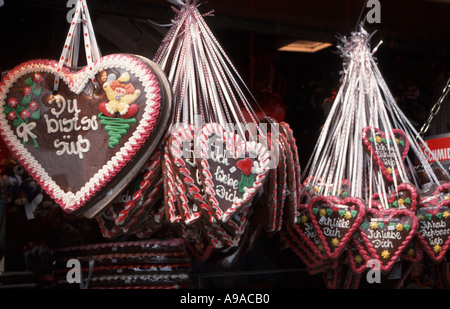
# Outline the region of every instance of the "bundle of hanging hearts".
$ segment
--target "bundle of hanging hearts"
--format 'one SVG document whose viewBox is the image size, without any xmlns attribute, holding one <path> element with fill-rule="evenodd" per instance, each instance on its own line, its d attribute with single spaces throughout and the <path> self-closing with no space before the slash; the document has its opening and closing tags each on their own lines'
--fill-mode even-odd
<svg viewBox="0 0 450 309">
<path fill-rule="evenodd" d="M 76 2 L 75 12 L 60 58 L 56 60 L 32 60 L 21 64 L 9 71 L 0 84 L 0 135 L 17 161 L 40 187 L 68 214 L 98 219 L 100 223 L 105 223 L 102 232 L 118 235 L 117 226 L 121 229 L 120 233 L 140 230 L 148 234 L 150 226 L 145 228 L 140 225 L 149 216 L 162 216 L 161 203 L 154 202 L 162 195 L 161 171 L 159 147 L 167 129 L 172 107 L 171 90 L 166 75 L 154 62 L 139 55 L 125 54 L 115 54 L 101 56 L 85 0 Z M 78 69 L 79 48 L 84 48 L 87 64 Z"/>
<path fill-rule="evenodd" d="M 166 74 L 171 84 L 174 98 L 174 115 L 162 155 L 162 164 L 166 218 L 178 231 L 195 257 L 200 260 L 208 260 L 214 255 L 224 257 L 236 257 L 248 250 L 263 228 L 270 234 L 280 230 L 284 218 L 294 221 L 297 198 L 297 180 L 300 176 L 300 167 L 296 143 L 288 123 L 277 123 L 269 117 L 260 120 L 254 110 L 260 108 L 237 71 L 198 10 L 197 1 L 170 1 L 177 6 L 172 8 L 177 14 L 154 59 Z"/>
<path fill-rule="evenodd" d="M 362 27 L 348 38 L 344 37 L 338 48 L 344 61 L 341 85 L 302 177 L 303 181 L 295 224 L 284 224 L 281 236 L 306 266 L 310 274 L 323 274 L 328 287 L 358 287 L 360 276 L 372 269 L 370 265 L 375 264 L 383 275 L 388 276 L 397 264 L 404 264 L 401 281 L 407 276 L 412 264 L 426 258 L 439 265 L 445 258 L 450 240 L 449 178 L 447 173 L 439 163 L 436 168 L 432 169 L 421 149 L 427 146 L 396 103 L 384 80 L 373 55 L 379 45 L 372 51 L 370 47 L 370 36 Z M 420 171 L 415 169 L 418 164 L 422 167 Z"/>
</svg>

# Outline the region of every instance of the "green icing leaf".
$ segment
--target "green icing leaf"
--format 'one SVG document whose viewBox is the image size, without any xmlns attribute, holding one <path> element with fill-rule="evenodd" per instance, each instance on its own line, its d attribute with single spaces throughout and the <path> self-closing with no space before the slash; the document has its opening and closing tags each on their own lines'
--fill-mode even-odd
<svg viewBox="0 0 450 309">
<path fill-rule="evenodd" d="M 41 93 L 42 89 L 43 88 L 38 88 L 34 90 L 33 93 L 35 96 L 39 97 Z"/>
<path fill-rule="evenodd" d="M 338 214 L 342 217 L 345 215 L 346 211 L 341 209 L 341 210 L 338 211 Z"/>
<path fill-rule="evenodd" d="M 23 121 L 19 118 L 15 118 L 13 122 L 13 123 L 15 127 L 19 126 L 22 122 Z"/>
<path fill-rule="evenodd" d="M 394 201 L 392 204 L 393 207 L 398 207 L 398 201 Z"/>
<path fill-rule="evenodd" d="M 409 225 L 405 224 L 404 227 L 408 232 L 411 228 L 411 225 Z"/>
<path fill-rule="evenodd" d="M 32 78 L 30 77 L 26 79 L 24 83 L 28 86 L 32 86 L 31 85 L 33 82 Z"/>
<path fill-rule="evenodd" d="M 27 106 L 31 101 L 31 96 L 25 96 L 27 97 L 23 97 L 21 104 L 22 102 L 22 106 L 23 105 Z"/>
<path fill-rule="evenodd" d="M 429 220 L 433 219 L 432 218 L 432 215 L 428 213 L 424 216 Z"/>
<path fill-rule="evenodd" d="M 356 217 L 358 213 L 358 211 L 354 210 L 352 210 L 351 213 L 352 217 Z"/>
<path fill-rule="evenodd" d="M 442 214 L 443 216 L 442 212 L 440 212 L 436 214 L 436 218 L 437 217 L 440 219 L 442 219 Z"/>
<path fill-rule="evenodd" d="M 39 120 L 41 116 L 40 114 L 40 110 L 39 110 L 37 111 L 36 111 L 31 114 L 31 118 L 35 120 Z"/>
<path fill-rule="evenodd" d="M 378 222 L 378 225 L 381 229 L 385 227 L 383 226 L 386 225 L 382 222 Z"/>
<path fill-rule="evenodd" d="M 373 143 L 374 142 L 374 138 L 373 137 L 369 137 L 368 140 Z"/>
<path fill-rule="evenodd" d="M 4 107 L 3 112 L 3 113 L 7 115 L 8 114 L 14 109 L 10 106 L 8 105 Z"/>
<path fill-rule="evenodd" d="M 331 208 L 327 208 L 329 209 L 326 209 L 327 214 L 330 215 L 334 212 L 333 211 Z"/>
<path fill-rule="evenodd" d="M 312 210 L 314 215 L 317 215 L 318 211 L 318 208 L 313 208 Z"/>
<path fill-rule="evenodd" d="M 387 140 L 385 138 L 381 138 L 382 142 L 385 144 L 387 144 Z"/>
<path fill-rule="evenodd" d="M 404 199 L 404 202 L 408 204 L 411 204 L 411 199 L 408 197 Z"/>
<path fill-rule="evenodd" d="M 366 229 L 368 226 L 369 225 L 365 222 L 361 224 L 361 228 L 364 229 Z"/>
<path fill-rule="evenodd" d="M 405 142 L 402 140 L 400 140 L 399 143 L 400 145 L 405 146 Z"/>
</svg>

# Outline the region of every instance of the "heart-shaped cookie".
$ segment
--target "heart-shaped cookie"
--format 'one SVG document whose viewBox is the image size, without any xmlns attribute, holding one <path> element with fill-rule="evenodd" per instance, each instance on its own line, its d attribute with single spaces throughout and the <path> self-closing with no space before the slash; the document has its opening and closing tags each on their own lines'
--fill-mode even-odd
<svg viewBox="0 0 450 309">
<path fill-rule="evenodd" d="M 437 206 L 437 205 L 445 200 L 449 200 L 450 198 L 450 183 L 447 182 L 440 185 L 432 191 L 426 193 L 422 192 L 421 191 L 420 198 L 420 202 L 428 205 L 432 205 Z"/>
<path fill-rule="evenodd" d="M 405 158 L 409 151 L 410 143 L 406 137 L 406 135 L 401 129 L 393 129 L 388 140 L 384 132 L 377 128 L 371 127 L 367 127 L 363 129 L 362 134 L 363 144 L 367 152 L 371 155 L 379 169 L 380 169 L 386 181 L 390 183 L 394 182 L 394 175 L 398 180 L 398 173 L 399 165 L 403 164 Z"/>
<path fill-rule="evenodd" d="M 380 205 L 373 205 L 379 209 L 388 208 L 394 208 L 401 209 L 405 208 L 414 212 L 415 211 L 420 198 L 416 187 L 411 184 L 407 183 L 400 183 L 396 188 L 387 198 L 383 199 L 378 192 L 372 195 L 372 201 Z"/>
<path fill-rule="evenodd" d="M 378 261 L 380 265 L 380 269 L 385 272 L 390 271 L 402 252 L 410 242 L 418 229 L 418 221 L 413 211 L 405 209 L 396 209 L 392 208 L 383 210 L 378 210 L 373 208 L 369 208 L 366 213 L 366 217 L 360 226 L 359 231 L 366 245 L 368 253 L 367 259 L 374 259 Z"/>
<path fill-rule="evenodd" d="M 308 211 L 315 228 L 324 248 L 327 257 L 335 259 L 338 258 L 353 234 L 357 229 L 364 218 L 366 207 L 361 199 L 354 197 L 350 197 L 340 200 L 339 198 L 331 196 L 317 196 L 310 201 L 308 205 Z"/>
<path fill-rule="evenodd" d="M 447 251 L 450 244 L 450 200 L 442 200 L 438 205 L 428 205 L 424 203 L 420 203 L 416 211 L 416 215 L 419 221 L 417 236 L 424 250 L 434 262 L 439 263 L 442 261 Z"/>
<path fill-rule="evenodd" d="M 347 261 L 351 268 L 354 273 L 360 274 L 367 270 L 367 260 L 363 257 L 368 256 L 367 249 L 363 240 L 358 230 L 353 236 L 351 240 L 347 246 Z"/>
<path fill-rule="evenodd" d="M 20 163 L 40 186 L 68 213 L 76 212 L 92 218 L 100 211 L 134 178 L 162 138 L 170 112 L 170 87 L 162 71 L 148 59 L 144 61 L 142 57 L 122 54 L 116 54 L 102 57 L 89 66 L 77 71 L 73 71 L 66 68 L 58 69 L 58 63 L 54 61 L 42 60 L 29 61 L 14 68 L 6 75 L 0 85 L 0 112 L 1 136 Z M 56 77 L 60 77 L 58 94 L 53 92 L 53 83 L 57 81 Z M 94 82 L 90 78 L 92 71 L 95 77 Z M 99 84 L 96 89 L 93 82 Z"/>
<path fill-rule="evenodd" d="M 206 201 L 214 211 L 215 217 L 224 222 L 228 221 L 241 208 L 255 197 L 262 186 L 267 176 L 269 169 L 270 158 L 269 153 L 263 145 L 255 141 L 243 142 L 238 135 L 232 132 L 224 130 L 222 126 L 216 123 L 208 123 L 203 126 L 200 138 L 200 159 L 197 159 L 197 166 L 199 167 Z M 238 168 L 239 162 L 247 161 L 250 159 L 252 163 L 251 171 L 247 176 L 242 170 Z"/>
</svg>

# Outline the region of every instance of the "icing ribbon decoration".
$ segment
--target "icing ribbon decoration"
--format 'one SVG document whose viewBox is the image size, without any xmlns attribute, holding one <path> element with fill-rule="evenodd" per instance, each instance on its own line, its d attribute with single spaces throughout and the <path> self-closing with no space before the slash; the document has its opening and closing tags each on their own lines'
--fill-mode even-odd
<svg viewBox="0 0 450 309">
<path fill-rule="evenodd" d="M 87 63 L 86 69 L 89 70 L 90 78 L 96 89 L 98 86 L 93 69 L 93 65 L 94 61 L 98 60 L 101 56 L 92 26 L 92 22 L 90 16 L 86 2 L 86 0 L 80 0 L 76 2 L 75 11 L 63 49 L 57 67 L 58 72 L 62 71 L 64 66 L 68 67 L 77 66 L 79 50 L 80 33 L 81 31 L 80 23 L 82 23 L 83 29 L 82 33 Z M 54 84 L 54 91 L 57 92 L 59 88 L 60 75 L 56 74 Z"/>
<path fill-rule="evenodd" d="M 17 126 L 16 131 L 18 137 L 22 138 L 24 143 L 28 143 L 28 139 L 29 135 L 32 139 L 36 139 L 36 135 L 31 131 L 36 127 L 36 123 L 34 122 L 29 123 L 27 124 L 24 122 L 21 123 L 21 124 Z"/>
</svg>

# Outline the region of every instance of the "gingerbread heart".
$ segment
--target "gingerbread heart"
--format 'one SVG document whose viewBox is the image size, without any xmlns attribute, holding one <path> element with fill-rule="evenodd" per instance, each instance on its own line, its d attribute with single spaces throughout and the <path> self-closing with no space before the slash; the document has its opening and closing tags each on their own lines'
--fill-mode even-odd
<svg viewBox="0 0 450 309">
<path fill-rule="evenodd" d="M 389 139 L 387 139 L 384 132 L 377 128 L 371 127 L 370 126 L 363 129 L 362 134 L 363 144 L 366 150 L 372 157 L 386 180 L 391 183 L 394 181 L 394 175 L 398 180 L 398 173 L 399 165 L 402 164 L 409 151 L 410 143 L 406 137 L 406 135 L 401 129 L 393 129 Z"/>
<path fill-rule="evenodd" d="M 410 210 L 414 212 L 415 211 L 420 198 L 416 187 L 411 184 L 407 183 L 400 183 L 396 188 L 392 194 L 388 197 L 383 199 L 379 193 L 373 193 L 372 198 L 373 202 L 379 204 L 375 206 L 379 209 L 388 208 L 396 208 L 400 209 L 404 208 Z"/>
<path fill-rule="evenodd" d="M 425 193 L 421 192 L 420 197 L 420 202 L 428 205 L 432 205 L 436 206 L 440 203 L 446 200 L 450 200 L 450 183 L 448 182 L 447 182 L 440 185 L 433 191 L 428 193 L 429 194 L 423 194 Z"/>
<path fill-rule="evenodd" d="M 92 66 L 85 67 L 79 71 L 72 71 L 67 68 L 58 69 L 56 61 L 42 60 L 30 61 L 17 66 L 8 73 L 0 84 L 0 112 L 1 136 L 20 163 L 40 186 L 68 213 L 76 212 L 91 217 L 100 211 L 133 179 L 162 138 L 170 112 L 170 87 L 162 71 L 152 62 L 133 55 L 116 54 L 103 57 L 94 62 Z M 59 93 L 53 93 L 53 86 L 59 76 Z M 93 71 L 96 80 L 91 81 L 90 75 Z M 98 84 L 98 88 L 94 87 L 94 82 Z"/>
<path fill-rule="evenodd" d="M 354 197 L 348 197 L 342 200 L 336 197 L 330 196 L 317 196 L 310 201 L 308 205 L 308 211 L 315 228 L 324 248 L 327 257 L 335 259 L 338 258 L 353 234 L 357 229 L 364 218 L 366 209 L 365 205 L 361 199 Z M 321 252 L 319 256 L 324 256 Z"/>
<path fill-rule="evenodd" d="M 317 196 L 323 195 L 325 191 L 326 184 L 322 179 L 321 177 L 315 176 L 311 176 L 306 178 L 303 182 L 302 195 L 306 196 L 309 200 Z"/>
<path fill-rule="evenodd" d="M 424 203 L 420 203 L 416 211 L 416 215 L 419 221 L 419 224 L 417 236 L 425 252 L 429 255 L 431 259 L 437 263 L 441 262 L 444 258 L 450 244 L 450 200 L 442 200 L 438 205 L 428 205 Z"/>
<path fill-rule="evenodd" d="M 270 156 L 266 148 L 261 144 L 255 141 L 247 142 L 243 142 L 237 134 L 224 130 L 222 126 L 216 123 L 210 123 L 203 126 L 200 141 L 200 157 L 196 163 L 199 168 L 206 200 L 214 212 L 215 217 L 224 222 L 228 221 L 230 217 L 237 213 L 243 206 L 251 202 L 253 198 L 257 196 L 265 181 L 269 170 Z M 251 172 L 247 175 L 237 167 L 239 163 L 250 159 L 252 163 Z"/>
<path fill-rule="evenodd" d="M 418 221 L 413 211 L 405 209 L 396 209 L 392 208 L 383 210 L 379 210 L 372 208 L 367 208 L 366 217 L 360 226 L 359 231 L 367 247 L 367 254 L 366 259 L 374 259 L 378 261 L 380 265 L 380 269 L 385 272 L 390 271 L 402 252 L 410 242 L 417 231 L 418 225 Z"/>
<path fill-rule="evenodd" d="M 367 249 L 363 241 L 359 232 L 355 232 L 351 240 L 347 246 L 347 261 L 351 268 L 354 273 L 360 274 L 367 270 L 367 262 L 364 256 L 367 256 Z"/>
<path fill-rule="evenodd" d="M 296 222 L 292 227 L 295 231 L 298 236 L 302 241 L 303 245 L 307 247 L 308 251 L 311 251 L 315 256 L 319 256 L 326 259 L 326 254 L 324 248 L 312 221 L 309 212 L 309 208 L 307 204 L 299 204 L 298 207 L 298 216 Z M 310 258 L 313 260 L 315 258 Z"/>
<path fill-rule="evenodd" d="M 203 198 L 202 186 L 195 159 L 194 148 L 194 135 L 195 133 L 193 125 L 186 125 L 174 129 L 171 133 L 168 142 L 168 150 L 173 162 L 174 166 L 184 183 L 186 184 L 188 193 L 195 201 L 202 202 Z"/>
</svg>

